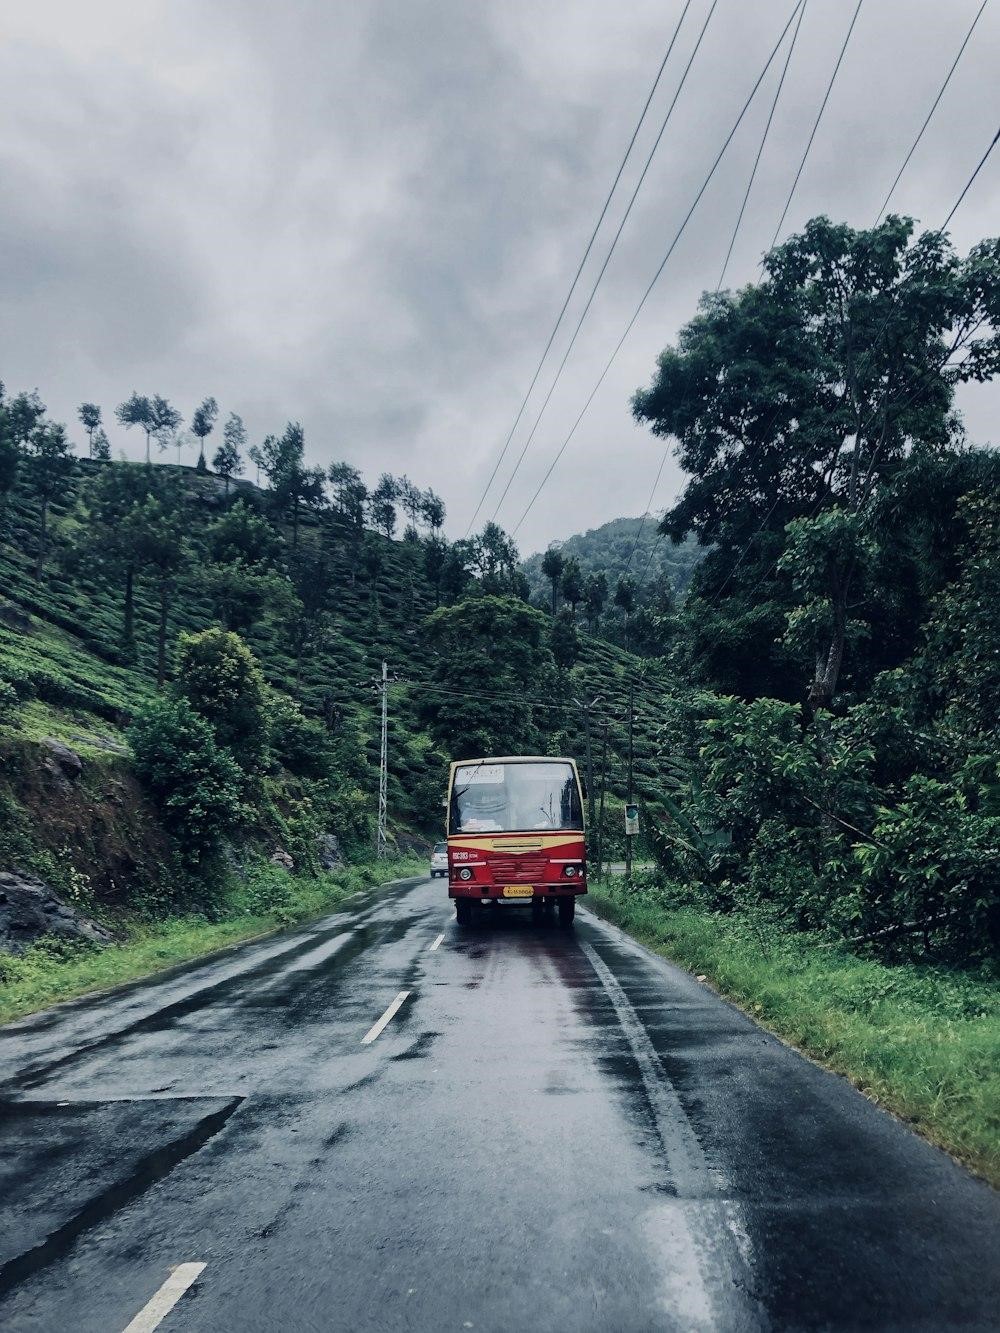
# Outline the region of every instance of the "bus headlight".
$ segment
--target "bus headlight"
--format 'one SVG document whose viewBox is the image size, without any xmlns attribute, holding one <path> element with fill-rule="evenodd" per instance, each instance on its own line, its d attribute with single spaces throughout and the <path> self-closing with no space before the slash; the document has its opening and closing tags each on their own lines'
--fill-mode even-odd
<svg viewBox="0 0 1000 1333">
<path fill-rule="evenodd" d="M 471 868 L 467 867 L 462 867 L 458 872 L 458 878 L 464 881 L 470 881 L 473 877 L 473 872 Z"/>
<path fill-rule="evenodd" d="M 576 878 L 581 872 L 581 868 L 579 865 L 569 864 L 563 867 L 563 875 L 568 878 Z"/>
</svg>

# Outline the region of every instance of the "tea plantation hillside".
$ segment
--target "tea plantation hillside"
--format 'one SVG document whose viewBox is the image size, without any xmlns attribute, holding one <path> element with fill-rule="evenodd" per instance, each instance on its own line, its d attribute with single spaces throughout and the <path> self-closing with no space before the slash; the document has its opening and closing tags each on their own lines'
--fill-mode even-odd
<svg viewBox="0 0 1000 1333">
<path fill-rule="evenodd" d="M 0 792 L 5 816 L 0 855 L 65 890 L 84 882 L 109 907 L 171 898 L 177 839 L 133 769 L 128 730 L 136 714 L 156 701 L 161 594 L 166 584 L 166 694 L 173 690 L 177 639 L 234 620 L 273 697 L 299 707 L 305 730 L 297 745 L 316 745 L 323 755 L 271 756 L 253 813 L 232 824 L 229 858 L 286 851 L 309 866 L 316 837 L 332 833 L 348 855 L 368 855 L 378 786 L 379 700 L 376 686 L 383 659 L 389 666 L 389 807 L 391 840 L 401 848 L 421 846 L 438 834 L 449 749 L 431 738 L 420 712 L 440 657 L 426 620 L 447 593 L 432 583 L 427 539 L 394 540 L 350 521 L 326 505 L 300 513 L 295 530 L 274 512 L 270 495 L 245 482 L 226 489 L 219 478 L 185 469 L 78 460 L 48 514 L 48 548 L 41 573 L 37 573 L 38 505 L 28 486 L 16 485 L 8 500 L 0 549 L 0 685 L 9 701 L 0 728 Z M 609 792 L 607 821 L 626 784 L 625 710 L 630 677 L 636 679 L 635 781 L 652 793 L 658 669 L 598 638 L 579 634 L 571 667 L 542 674 L 527 695 L 546 743 L 568 749 L 585 762 L 583 703 L 591 706 L 592 769 L 599 780 L 602 754 Z M 165 579 L 155 562 L 136 560 L 133 572 L 133 633 L 124 635 L 126 569 L 104 544 L 116 540 L 96 518 L 110 468 L 142 487 L 152 474 L 183 528 L 183 558 Z M 244 571 L 219 559 L 219 523 L 234 515 L 249 516 L 274 534 L 266 587 L 219 590 L 220 570 Z M 53 758 L 55 741 L 83 758 L 83 779 L 67 781 Z M 476 594 L 482 580 L 469 571 L 462 581 L 462 595 Z"/>
</svg>

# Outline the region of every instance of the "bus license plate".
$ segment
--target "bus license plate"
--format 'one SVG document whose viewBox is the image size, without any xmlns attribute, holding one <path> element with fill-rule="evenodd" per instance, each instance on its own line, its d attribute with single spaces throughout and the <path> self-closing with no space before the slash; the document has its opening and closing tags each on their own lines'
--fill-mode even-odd
<svg viewBox="0 0 1000 1333">
<path fill-rule="evenodd" d="M 505 898 L 528 898 L 533 897 L 534 891 L 532 885 L 508 885 L 503 887 L 502 893 Z"/>
</svg>

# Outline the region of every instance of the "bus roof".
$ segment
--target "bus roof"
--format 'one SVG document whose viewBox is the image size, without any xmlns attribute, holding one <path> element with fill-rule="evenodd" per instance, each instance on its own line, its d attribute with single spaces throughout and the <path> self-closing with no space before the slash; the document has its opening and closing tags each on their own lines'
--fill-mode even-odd
<svg viewBox="0 0 1000 1333">
<path fill-rule="evenodd" d="M 492 756 L 468 758 L 451 762 L 451 768 L 469 765 L 526 762 L 544 762 L 549 763 L 560 762 L 575 764 L 575 760 L 569 756 L 553 755 L 517 755 L 513 756 Z"/>
</svg>

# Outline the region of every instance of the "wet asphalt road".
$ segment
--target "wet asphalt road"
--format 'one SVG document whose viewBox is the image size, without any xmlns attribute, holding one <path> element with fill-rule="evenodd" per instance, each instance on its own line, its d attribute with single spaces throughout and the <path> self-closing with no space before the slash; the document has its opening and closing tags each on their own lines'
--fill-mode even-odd
<svg viewBox="0 0 1000 1333">
<path fill-rule="evenodd" d="M 352 1330 L 987 1329 L 1000 1327 L 1000 1198 L 832 1076 L 789 1051 L 696 982 L 586 913 L 571 932 L 531 924 L 529 913 L 510 908 L 490 927 L 460 933 L 439 881 L 407 880 L 360 897 L 323 921 L 102 998 L 85 999 L 0 1030 L 0 1321 L 2 1329 L 120 1333 L 179 1263 L 207 1265 L 161 1326 L 164 1330 Z M 408 996 L 375 1040 L 362 1040 L 402 991 Z"/>
</svg>

